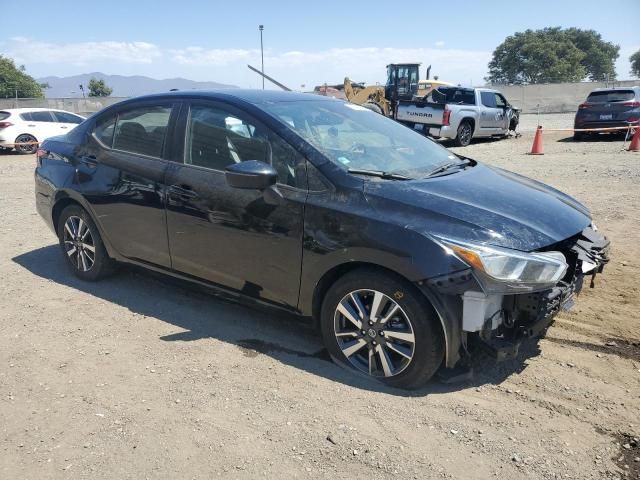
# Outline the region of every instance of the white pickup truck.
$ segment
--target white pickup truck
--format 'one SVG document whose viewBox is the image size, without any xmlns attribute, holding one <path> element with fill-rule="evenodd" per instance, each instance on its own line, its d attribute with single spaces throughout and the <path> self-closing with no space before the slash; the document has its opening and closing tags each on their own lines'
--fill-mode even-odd
<svg viewBox="0 0 640 480">
<path fill-rule="evenodd" d="M 519 119 L 519 110 L 511 106 L 504 96 L 497 91 L 483 88 L 467 88 L 451 86 L 444 86 L 432 91 L 424 100 L 399 101 L 397 106 L 396 119 L 410 126 L 423 125 L 424 133 L 437 138 L 453 139 L 457 146 L 467 146 L 473 138 L 499 136 L 506 137 L 510 130 L 515 130 Z"/>
</svg>

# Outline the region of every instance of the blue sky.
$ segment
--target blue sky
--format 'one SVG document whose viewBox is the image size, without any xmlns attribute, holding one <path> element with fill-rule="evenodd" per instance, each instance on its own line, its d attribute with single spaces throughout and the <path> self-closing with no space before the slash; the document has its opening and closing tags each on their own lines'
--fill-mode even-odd
<svg viewBox="0 0 640 480">
<path fill-rule="evenodd" d="M 389 62 L 416 61 L 433 65 L 432 72 L 442 79 L 463 84 L 481 84 L 492 51 L 506 36 L 518 31 L 554 26 L 589 28 L 599 31 L 605 39 L 621 45 L 621 57 L 617 64 L 619 79 L 629 78 L 628 56 L 640 47 L 640 0 L 617 0 L 609 13 L 601 0 L 478 1 L 412 2 L 368 1 L 364 2 L 321 0 L 317 2 L 233 1 L 183 1 L 113 0 L 101 3 L 99 9 L 91 9 L 87 3 L 29 0 L 28 5 L 35 21 L 27 26 L 21 21 L 2 22 L 0 33 L 0 54 L 11 56 L 36 77 L 51 75 L 64 76 L 95 71 L 127 75 L 140 74 L 158 78 L 184 77 L 196 80 L 211 80 L 253 88 L 260 84 L 259 77 L 246 68 L 247 63 L 260 67 L 260 50 L 259 24 L 264 24 L 265 71 L 296 90 L 325 82 L 340 83 L 346 74 L 357 81 L 384 82 L 384 66 Z M 0 0 L 4 19 L 24 18 L 24 4 L 14 0 Z M 391 12 L 390 5 L 399 7 Z"/>
</svg>

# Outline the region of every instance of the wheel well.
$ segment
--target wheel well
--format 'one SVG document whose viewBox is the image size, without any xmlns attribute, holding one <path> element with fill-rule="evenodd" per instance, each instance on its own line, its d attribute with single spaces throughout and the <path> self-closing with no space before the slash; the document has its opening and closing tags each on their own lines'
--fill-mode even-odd
<svg viewBox="0 0 640 480">
<path fill-rule="evenodd" d="M 312 316 L 317 321 L 320 317 L 322 302 L 328 289 L 341 277 L 353 271 L 366 269 L 370 271 L 373 270 L 398 278 L 407 283 L 413 286 L 413 283 L 403 276 L 392 270 L 378 265 L 366 262 L 349 262 L 334 267 L 325 273 L 321 278 L 317 284 L 313 294 L 312 307 Z M 425 298 L 429 304 L 429 300 Z"/>
<path fill-rule="evenodd" d="M 469 123 L 471 125 L 473 132 L 471 133 L 475 132 L 475 120 L 471 117 L 465 117 L 460 121 L 460 125 L 465 122 Z"/>
<path fill-rule="evenodd" d="M 26 135 L 31 137 L 36 141 L 38 141 L 37 137 L 34 135 L 30 133 L 26 133 L 26 132 L 17 135 L 15 140 L 16 140 L 21 136 Z"/>
<path fill-rule="evenodd" d="M 68 197 L 65 197 L 56 202 L 52 210 L 52 219 L 54 228 L 57 234 L 58 223 L 60 216 L 62 212 L 67 206 L 72 205 L 77 205 L 82 208 L 82 205 L 78 202 Z"/>
</svg>

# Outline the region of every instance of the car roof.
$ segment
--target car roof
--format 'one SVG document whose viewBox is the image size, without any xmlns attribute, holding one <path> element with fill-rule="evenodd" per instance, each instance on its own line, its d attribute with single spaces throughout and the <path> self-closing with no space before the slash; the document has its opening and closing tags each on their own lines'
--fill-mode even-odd
<svg viewBox="0 0 640 480">
<path fill-rule="evenodd" d="M 274 90 L 231 89 L 221 89 L 219 90 L 192 90 L 176 91 L 140 96 L 125 101 L 125 102 L 149 99 L 174 98 L 230 99 L 235 99 L 254 104 L 307 101 L 335 101 L 334 97 L 330 97 L 314 94 L 288 91 Z"/>
<path fill-rule="evenodd" d="M 30 112 L 47 111 L 51 111 L 69 113 L 78 116 L 82 116 L 76 113 L 64 110 L 52 108 L 40 107 L 42 108 L 16 108 L 4 109 L 0 109 L 0 111 L 14 113 L 18 114 L 21 113 Z"/>
</svg>

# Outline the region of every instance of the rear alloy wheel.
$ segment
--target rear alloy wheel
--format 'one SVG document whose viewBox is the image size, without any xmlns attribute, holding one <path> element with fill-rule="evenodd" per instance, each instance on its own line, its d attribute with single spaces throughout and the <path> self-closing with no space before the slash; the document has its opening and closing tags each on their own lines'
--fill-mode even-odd
<svg viewBox="0 0 640 480">
<path fill-rule="evenodd" d="M 392 273 L 366 268 L 351 272 L 340 278 L 330 287 L 323 300 L 320 322 L 324 342 L 332 358 L 339 364 L 395 387 L 404 388 L 415 388 L 423 386 L 433 375 L 441 365 L 444 357 L 444 337 L 436 314 L 422 293 L 408 282 Z"/>
<path fill-rule="evenodd" d="M 38 147 L 37 139 L 33 136 L 29 134 L 20 134 L 15 140 L 15 149 L 18 153 L 23 154 L 32 154 L 36 152 Z"/>
<path fill-rule="evenodd" d="M 98 280 L 111 272 L 113 268 L 113 261 L 109 258 L 97 228 L 85 210 L 75 204 L 63 210 L 58 223 L 58 233 L 61 248 L 68 265 L 75 275 L 84 280 Z"/>
<path fill-rule="evenodd" d="M 456 136 L 455 142 L 458 147 L 465 147 L 471 143 L 471 139 L 473 136 L 473 127 L 470 122 L 464 120 L 458 127 L 458 133 Z"/>
<path fill-rule="evenodd" d="M 82 218 L 75 216 L 69 216 L 65 222 L 64 226 L 63 241 L 65 250 L 67 255 L 78 270 L 82 272 L 88 272 L 93 266 L 95 262 L 95 244 L 87 223 L 84 222 Z"/>
<path fill-rule="evenodd" d="M 471 142 L 473 134 L 473 128 L 470 122 L 464 120 L 459 126 L 457 131 L 457 135 L 455 139 L 456 146 L 468 146 Z"/>
</svg>

